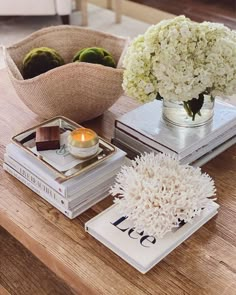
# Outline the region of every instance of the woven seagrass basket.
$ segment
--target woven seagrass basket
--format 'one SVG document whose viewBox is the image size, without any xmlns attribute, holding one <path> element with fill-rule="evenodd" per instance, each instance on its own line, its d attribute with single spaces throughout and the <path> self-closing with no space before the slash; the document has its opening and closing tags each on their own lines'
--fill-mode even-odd
<svg viewBox="0 0 236 295">
<path fill-rule="evenodd" d="M 35 113 L 43 118 L 48 118 L 60 115 L 65 116 L 75 121 L 80 122 L 94 118 L 100 115 L 115 103 L 118 98 L 123 94 L 122 85 L 123 71 L 121 67 L 121 63 L 122 57 L 128 44 L 128 39 L 84 28 L 69 26 L 57 26 L 43 29 L 32 34 L 25 39 L 5 49 L 4 54 L 10 78 L 18 95 L 25 104 Z M 46 46 L 57 50 L 64 60 L 66 64 L 28 80 L 24 80 L 22 76 L 22 62 L 25 55 L 33 48 Z M 95 46 L 104 48 L 112 54 L 117 64 L 117 68 L 111 68 L 96 64 L 84 63 L 72 63 L 72 59 L 75 53 L 82 48 Z"/>
</svg>

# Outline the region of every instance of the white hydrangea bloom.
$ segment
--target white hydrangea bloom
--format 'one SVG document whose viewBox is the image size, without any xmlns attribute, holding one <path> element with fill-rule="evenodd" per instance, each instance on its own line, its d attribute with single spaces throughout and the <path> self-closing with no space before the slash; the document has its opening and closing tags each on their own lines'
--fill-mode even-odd
<svg viewBox="0 0 236 295">
<path fill-rule="evenodd" d="M 199 23 L 194 22 L 184 16 L 180 16 L 173 19 L 164 21 L 150 27 L 145 34 L 136 38 L 127 51 L 124 61 L 125 70 L 123 87 L 127 94 L 136 98 L 143 102 L 149 101 L 155 98 L 157 93 L 167 100 L 189 101 L 193 98 L 197 98 L 199 94 L 207 90 L 213 95 L 233 95 L 236 91 L 236 33 L 221 24 L 207 22 Z"/>
<path fill-rule="evenodd" d="M 156 90 L 157 84 L 156 78 L 152 75 L 151 70 L 150 55 L 146 52 L 144 44 L 144 37 L 140 34 L 133 42 L 131 46 L 130 46 L 124 59 L 124 62 L 126 69 L 124 72 L 123 87 L 124 89 L 128 89 L 127 93 L 131 96 L 135 97 L 138 96 L 139 100 L 143 102 L 149 101 L 155 99 L 157 94 Z"/>
<path fill-rule="evenodd" d="M 176 159 L 168 155 L 157 153 L 159 154 L 149 153 L 137 158 L 132 162 L 132 166 L 124 166 L 117 176 L 115 185 L 111 188 L 111 194 L 114 196 L 118 195 L 114 201 L 117 205 L 118 210 L 133 220 L 134 224 L 138 229 L 147 231 L 149 234 L 153 234 L 158 238 L 162 238 L 167 232 L 171 231 L 174 227 L 178 227 L 181 221 L 187 222 L 191 222 L 193 217 L 200 214 L 202 209 L 207 205 L 210 200 L 209 198 L 215 195 L 215 188 L 213 180 L 206 174 L 202 174 L 200 168 L 195 168 L 188 165 L 180 165 Z"/>
</svg>

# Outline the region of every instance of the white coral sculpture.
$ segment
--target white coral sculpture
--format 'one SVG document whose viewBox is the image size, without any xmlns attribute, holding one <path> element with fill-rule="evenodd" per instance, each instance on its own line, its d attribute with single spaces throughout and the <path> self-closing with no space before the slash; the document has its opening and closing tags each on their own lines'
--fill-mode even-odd
<svg viewBox="0 0 236 295">
<path fill-rule="evenodd" d="M 181 222 L 187 223 L 192 221 L 193 217 L 200 214 L 203 209 L 212 201 L 216 191 L 214 182 L 208 174 L 202 173 L 200 168 L 195 168 L 189 165 L 180 165 L 178 160 L 172 156 L 159 153 L 157 154 L 152 153 L 145 154 L 133 160 L 131 166 L 123 166 L 120 172 L 117 176 L 115 184 L 111 189 L 111 194 L 115 197 L 114 201 L 117 205 L 118 210 L 123 214 L 127 215 L 133 221 L 136 228 L 144 230 L 158 238 L 161 238 L 175 227 L 179 227 Z"/>
</svg>

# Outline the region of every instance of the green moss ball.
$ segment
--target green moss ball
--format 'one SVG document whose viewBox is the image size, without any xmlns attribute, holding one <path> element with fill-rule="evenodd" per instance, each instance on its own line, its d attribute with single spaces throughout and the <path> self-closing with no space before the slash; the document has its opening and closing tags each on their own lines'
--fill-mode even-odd
<svg viewBox="0 0 236 295">
<path fill-rule="evenodd" d="M 48 71 L 52 69 L 60 66 L 64 64 L 64 60 L 63 59 L 54 49 L 46 47 L 39 47 L 41 48 L 36 48 L 32 49 L 29 53 L 27 53 L 23 61 L 23 75 L 24 79 L 29 79 L 39 75 Z"/>
<path fill-rule="evenodd" d="M 96 47 L 92 47 L 90 48 L 86 48 L 82 49 L 76 53 L 73 59 L 73 62 L 85 62 L 89 63 L 100 64 L 106 66 L 115 68 L 116 66 L 115 62 L 112 56 L 109 52 L 102 48 Z"/>
</svg>

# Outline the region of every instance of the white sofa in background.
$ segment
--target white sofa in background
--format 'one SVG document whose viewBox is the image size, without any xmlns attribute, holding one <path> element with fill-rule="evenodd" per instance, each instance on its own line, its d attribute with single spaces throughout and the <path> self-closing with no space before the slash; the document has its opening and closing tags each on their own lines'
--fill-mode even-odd
<svg viewBox="0 0 236 295">
<path fill-rule="evenodd" d="M 56 14 L 60 15 L 62 20 L 63 24 L 69 24 L 69 17 L 72 11 L 72 1 L 70 0 L 15 0 L 0 0 L 0 16 L 9 15 L 56 15 Z"/>
</svg>

